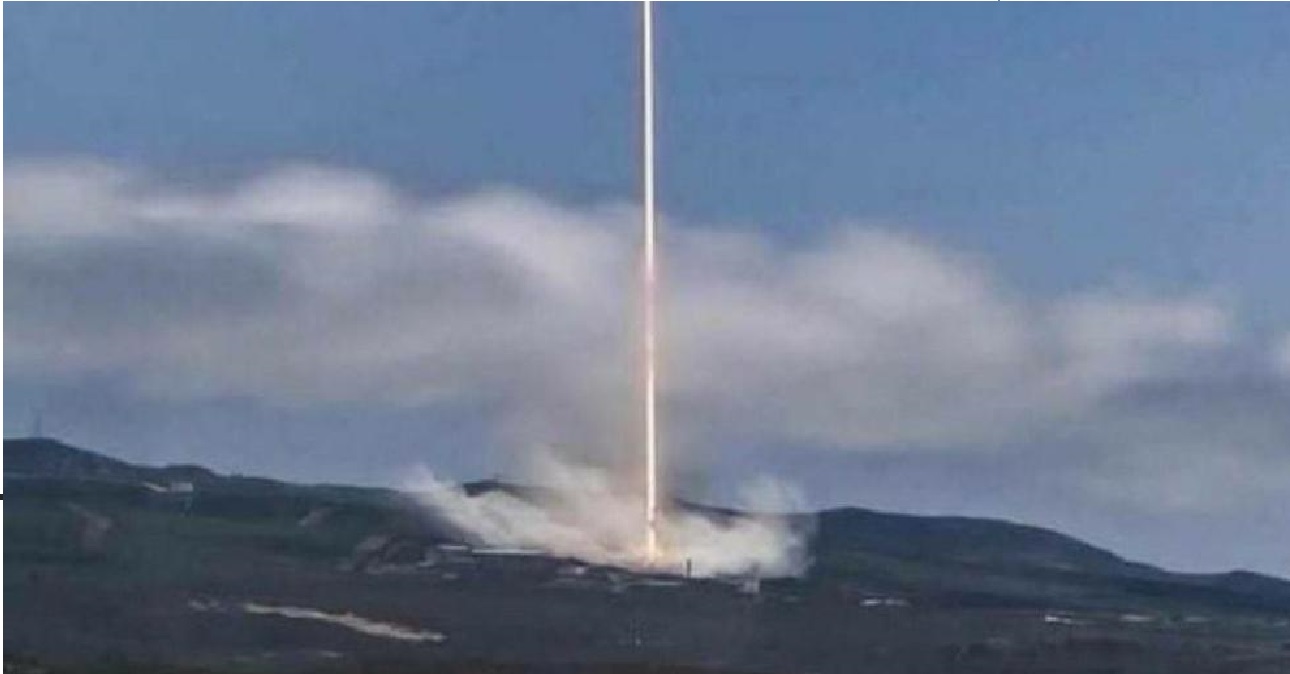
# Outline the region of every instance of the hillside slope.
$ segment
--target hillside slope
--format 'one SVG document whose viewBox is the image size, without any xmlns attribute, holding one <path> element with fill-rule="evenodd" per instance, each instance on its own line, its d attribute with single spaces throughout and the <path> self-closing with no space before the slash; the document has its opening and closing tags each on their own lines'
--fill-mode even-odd
<svg viewBox="0 0 1290 674">
<path fill-rule="evenodd" d="M 194 466 L 156 468 L 136 465 L 46 439 L 5 441 L 5 535 L 6 651 L 73 663 L 125 657 L 190 665 L 239 663 L 241 671 L 360 671 L 333 667 L 332 658 L 408 662 L 650 662 L 736 670 L 854 672 L 858 652 L 892 672 L 1081 671 L 1261 672 L 1290 662 L 1290 582 L 1254 574 L 1185 575 L 1138 564 L 1054 531 L 996 520 L 914 516 L 850 508 L 814 513 L 813 565 L 806 578 L 769 581 L 753 596 L 724 581 L 673 581 L 551 558 L 462 552 L 463 537 L 412 498 L 392 490 L 292 483 L 225 475 Z M 443 643 L 411 644 L 353 630 L 357 616 L 448 635 Z M 498 489 L 537 499 L 542 491 L 493 481 L 466 485 L 472 495 Z M 1009 671 L 1000 664 L 1019 661 L 1053 664 Z M 976 668 L 944 669 L 972 652 Z M 1179 664 L 1212 663 L 1216 669 L 1181 669 Z M 312 619 L 273 618 L 275 612 Z M 675 507 L 713 509 L 679 502 Z"/>
</svg>

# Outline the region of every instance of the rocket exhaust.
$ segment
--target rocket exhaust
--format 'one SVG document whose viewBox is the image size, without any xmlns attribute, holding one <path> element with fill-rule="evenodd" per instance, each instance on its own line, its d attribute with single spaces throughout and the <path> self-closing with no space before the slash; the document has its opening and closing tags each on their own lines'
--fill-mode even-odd
<svg viewBox="0 0 1290 674">
<path fill-rule="evenodd" d="M 652 4 L 650 0 L 642 0 L 642 69 L 643 91 L 642 101 L 643 215 L 643 319 L 644 393 L 645 406 L 644 427 L 645 474 L 645 561 L 652 566 L 660 560 L 660 550 L 658 536 L 658 456 L 656 399 L 657 373 L 656 298 L 657 275 L 655 249 L 654 136 L 654 93 L 652 31 Z"/>
</svg>

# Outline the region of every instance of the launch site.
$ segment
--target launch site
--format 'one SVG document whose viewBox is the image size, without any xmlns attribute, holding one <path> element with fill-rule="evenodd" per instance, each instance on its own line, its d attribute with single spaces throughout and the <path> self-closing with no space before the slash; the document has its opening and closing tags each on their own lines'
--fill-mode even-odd
<svg viewBox="0 0 1290 674">
<path fill-rule="evenodd" d="M 647 1 L 577 3 L 6 3 L 4 11 L 4 674 L 524 674 L 1284 674 L 1290 671 L 1290 394 L 1290 8 L 1283 4 L 704 3 Z"/>
</svg>

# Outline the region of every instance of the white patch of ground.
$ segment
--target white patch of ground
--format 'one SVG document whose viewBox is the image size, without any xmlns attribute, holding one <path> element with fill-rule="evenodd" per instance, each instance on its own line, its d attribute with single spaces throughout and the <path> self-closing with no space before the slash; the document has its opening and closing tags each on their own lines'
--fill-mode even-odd
<svg viewBox="0 0 1290 674">
<path fill-rule="evenodd" d="M 254 602 L 245 602 L 236 607 L 243 612 L 252 615 L 268 615 L 294 619 L 311 620 L 337 625 L 366 635 L 405 641 L 439 643 L 445 641 L 447 637 L 442 633 L 372 620 L 350 613 L 336 614 L 310 608 L 267 605 Z M 189 600 L 188 607 L 198 611 L 225 611 L 224 605 L 217 601 Z"/>
</svg>

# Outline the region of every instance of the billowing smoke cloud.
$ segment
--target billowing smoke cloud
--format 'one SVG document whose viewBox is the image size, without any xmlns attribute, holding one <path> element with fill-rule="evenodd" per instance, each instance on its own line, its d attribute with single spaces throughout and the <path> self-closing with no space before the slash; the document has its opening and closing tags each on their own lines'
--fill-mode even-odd
<svg viewBox="0 0 1290 674">
<path fill-rule="evenodd" d="M 595 563 L 639 569 L 644 561 L 644 502 L 639 490 L 631 488 L 640 481 L 593 467 L 568 463 L 544 453 L 536 463 L 535 482 L 542 485 L 540 492 L 521 495 L 498 489 L 470 497 L 460 486 L 437 479 L 426 470 L 406 488 L 467 535 L 486 545 L 538 549 Z M 755 574 L 766 576 L 796 576 L 806 571 L 808 543 L 813 524 L 808 516 L 794 512 L 804 509 L 799 496 L 781 483 L 763 477 L 745 488 L 741 513 L 717 511 L 678 502 L 664 509 L 658 528 L 663 556 L 657 560 L 654 568 L 680 574 L 688 564 L 694 575 Z"/>
<path fill-rule="evenodd" d="M 93 161 L 11 162 L 5 182 L 5 365 L 10 377 L 49 382 L 106 381 L 141 398 L 168 400 L 243 399 L 270 406 L 317 408 L 358 404 L 391 408 L 464 410 L 461 419 L 487 427 L 501 447 L 554 446 L 559 456 L 615 473 L 632 474 L 638 428 L 635 325 L 638 219 L 631 204 L 567 205 L 506 188 L 423 201 L 372 174 L 313 166 L 287 166 L 219 188 L 188 186 L 121 166 Z M 1162 294 L 1124 285 L 1039 297 L 1007 285 L 983 260 L 892 229 L 845 222 L 821 229 L 816 239 L 785 246 L 757 228 L 728 229 L 668 221 L 663 228 L 663 442 L 672 485 L 709 452 L 756 445 L 861 452 L 1065 452 L 1082 456 L 1068 480 L 1094 498 L 1182 509 L 1238 507 L 1290 495 L 1290 472 L 1282 471 L 1290 386 L 1261 355 L 1259 368 L 1230 366 L 1247 349 L 1227 298 L 1203 290 Z M 1222 477 L 1222 490 L 1197 481 L 1198 466 Z"/>
</svg>

